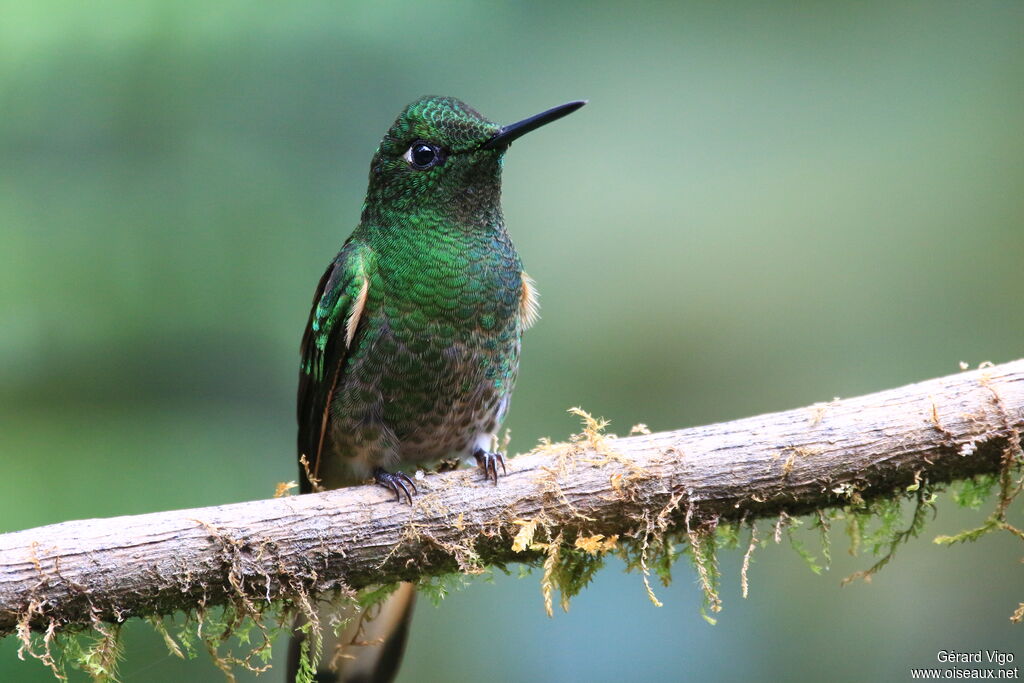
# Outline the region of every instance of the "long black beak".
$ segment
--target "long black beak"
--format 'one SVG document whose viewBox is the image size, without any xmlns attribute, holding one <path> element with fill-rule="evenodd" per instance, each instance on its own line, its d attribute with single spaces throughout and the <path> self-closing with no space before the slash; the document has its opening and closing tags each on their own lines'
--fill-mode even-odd
<svg viewBox="0 0 1024 683">
<path fill-rule="evenodd" d="M 515 123 L 504 126 L 497 134 L 482 144 L 480 149 L 505 149 L 516 139 L 540 127 L 563 117 L 575 111 L 588 102 L 585 100 L 578 100 L 561 105 Z"/>
</svg>

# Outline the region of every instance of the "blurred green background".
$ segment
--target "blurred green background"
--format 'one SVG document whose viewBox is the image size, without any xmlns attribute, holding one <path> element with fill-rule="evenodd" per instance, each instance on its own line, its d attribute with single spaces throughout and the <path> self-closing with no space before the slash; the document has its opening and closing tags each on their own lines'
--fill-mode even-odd
<svg viewBox="0 0 1024 683">
<path fill-rule="evenodd" d="M 515 144 L 506 161 L 504 207 L 511 233 L 542 294 L 543 320 L 528 334 L 510 425 L 514 451 L 577 429 L 566 408 L 577 405 L 609 418 L 620 434 L 639 421 L 659 430 L 719 421 L 873 391 L 958 371 L 958 363 L 1021 357 L 1024 334 L 1024 3 L 892 3 L 350 2 L 277 3 L 120 0 L 97 3 L 1 0 L 0 13 L 0 532 L 61 521 L 257 499 L 295 475 L 293 408 L 300 333 L 319 274 L 357 221 L 370 157 L 382 134 L 405 103 L 427 92 L 460 96 L 497 121 L 512 121 L 573 98 L 590 98 L 588 108 Z M 714 628 L 701 620 L 694 574 L 682 564 L 660 610 L 648 603 L 640 579 L 610 566 L 565 614 L 545 618 L 537 578 L 476 581 L 437 608 L 420 603 L 401 680 L 905 680 L 912 666 L 933 666 L 938 649 L 1002 649 L 1023 658 L 1022 632 L 1007 621 L 1021 594 L 1020 544 L 1003 537 L 945 550 L 929 541 L 981 518 L 942 501 L 938 518 L 871 583 L 839 587 L 839 578 L 872 562 L 845 555 L 846 539 L 837 533 L 833 569 L 816 577 L 788 547 L 756 554 L 749 600 L 739 598 L 739 552 L 722 554 L 725 608 Z M 148 627 L 133 627 L 121 671 L 125 681 L 223 681 L 209 661 L 174 661 Z M 40 664 L 18 662 L 11 638 L 0 643 L 0 681 L 50 681 Z"/>
</svg>

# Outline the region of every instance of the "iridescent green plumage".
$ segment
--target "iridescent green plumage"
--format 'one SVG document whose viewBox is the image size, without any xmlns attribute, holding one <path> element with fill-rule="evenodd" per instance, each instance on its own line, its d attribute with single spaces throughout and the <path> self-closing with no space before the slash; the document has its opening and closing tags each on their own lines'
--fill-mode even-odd
<svg viewBox="0 0 1024 683">
<path fill-rule="evenodd" d="M 320 280 L 303 340 L 298 399 L 298 449 L 302 492 L 312 491 L 315 481 L 327 489 L 360 483 L 373 474 L 378 482 L 411 500 L 412 480 L 392 469 L 426 464 L 446 457 L 474 455 L 486 475 L 496 481 L 503 456 L 487 450 L 506 412 L 517 373 L 522 332 L 536 317 L 536 295 L 506 231 L 500 208 L 500 180 L 503 156 L 512 140 L 583 105 L 573 102 L 501 128 L 455 98 L 425 97 L 408 106 L 387 132 L 373 158 L 360 222 Z M 390 680 L 396 674 L 415 592 L 406 584 L 392 595 L 372 622 L 355 620 L 338 640 L 344 674 L 318 670 L 317 680 Z M 304 635 L 294 637 L 288 662 L 292 678 L 298 669 Z M 350 652 L 347 644 L 362 639 L 381 640 L 383 646 Z"/>
<path fill-rule="evenodd" d="M 330 488 L 361 482 L 377 471 L 432 462 L 453 455 L 480 455 L 503 419 L 516 375 L 522 331 L 532 318 L 532 289 L 525 282 L 521 263 L 505 228 L 500 209 L 500 180 L 503 155 L 511 138 L 579 107 L 576 103 L 544 113 L 546 118 L 503 129 L 454 98 L 425 97 L 408 106 L 386 134 L 374 156 L 361 221 L 321 280 L 304 340 L 299 392 L 299 454 L 307 457 L 312 475 Z"/>
</svg>

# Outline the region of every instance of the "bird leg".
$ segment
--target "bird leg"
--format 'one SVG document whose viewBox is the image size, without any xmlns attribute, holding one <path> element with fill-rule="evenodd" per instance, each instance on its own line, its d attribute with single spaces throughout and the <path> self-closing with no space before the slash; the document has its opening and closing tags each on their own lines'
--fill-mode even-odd
<svg viewBox="0 0 1024 683">
<path fill-rule="evenodd" d="M 418 492 L 414 483 L 404 472 L 391 473 L 379 467 L 374 470 L 374 478 L 376 483 L 392 491 L 396 494 L 396 501 L 401 502 L 403 491 L 410 505 L 412 504 L 411 493 L 408 487 L 412 487 L 412 492 Z"/>
<path fill-rule="evenodd" d="M 473 453 L 478 465 L 485 475 L 485 478 L 489 480 L 493 478 L 494 484 L 497 485 L 498 480 L 497 465 L 500 463 L 504 475 L 508 475 L 503 454 L 496 452 L 487 451 L 481 448 L 477 448 Z"/>
</svg>

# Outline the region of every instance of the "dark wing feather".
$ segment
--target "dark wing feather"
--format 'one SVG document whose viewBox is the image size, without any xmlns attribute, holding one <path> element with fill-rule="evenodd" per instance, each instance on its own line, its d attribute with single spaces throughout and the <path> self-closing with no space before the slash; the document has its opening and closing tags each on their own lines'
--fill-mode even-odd
<svg viewBox="0 0 1024 683">
<path fill-rule="evenodd" d="M 341 381 L 348 350 L 346 342 L 347 325 L 366 282 L 365 266 L 361 250 L 356 243 L 348 241 L 323 274 L 314 296 L 312 308 L 302 340 L 297 407 L 298 433 L 298 457 L 306 456 L 310 473 L 316 478 L 325 443 L 329 404 L 337 387 Z M 305 494 L 313 490 L 306 467 L 300 464 L 300 491 Z"/>
</svg>

